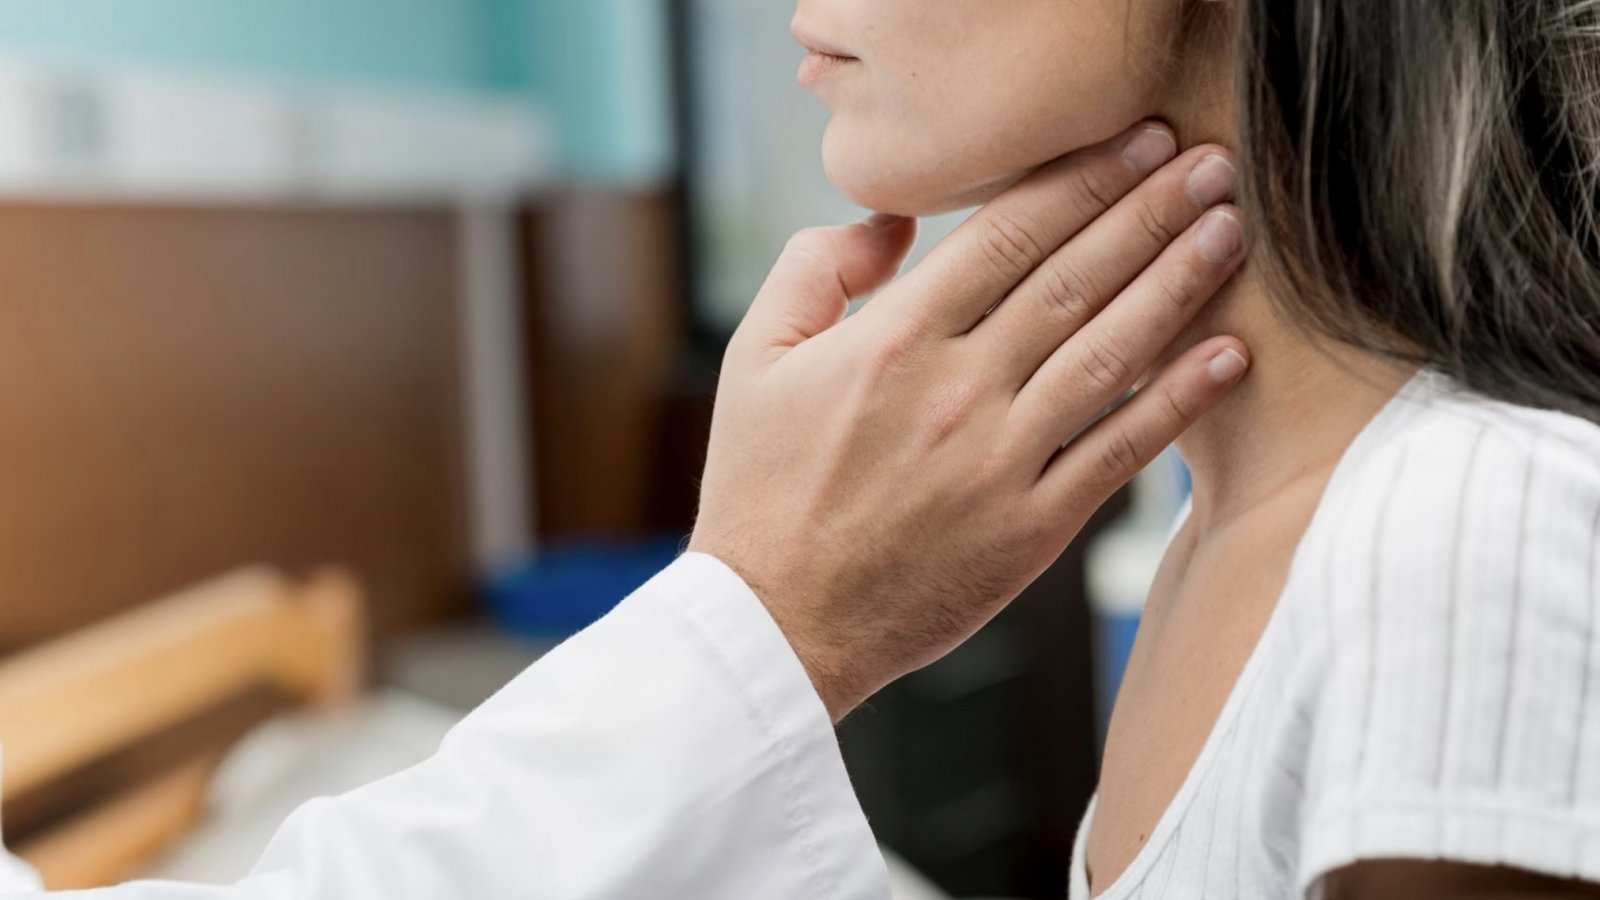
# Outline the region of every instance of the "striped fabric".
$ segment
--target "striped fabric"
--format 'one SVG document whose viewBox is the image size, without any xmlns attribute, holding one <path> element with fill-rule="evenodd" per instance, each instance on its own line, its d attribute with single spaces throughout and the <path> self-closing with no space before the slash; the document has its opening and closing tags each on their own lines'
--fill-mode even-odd
<svg viewBox="0 0 1600 900">
<path fill-rule="evenodd" d="M 1425 369 L 1364 429 L 1341 461 L 1295 555 L 1283 594 L 1191 773 L 1129 870 L 1099 895 L 1105 899 L 1319 897 L 1321 876 L 1360 859 L 1404 857 L 1495 864 L 1600 882 L 1600 427 L 1574 417 L 1516 407 L 1468 394 L 1440 373 Z M 1092 804 L 1073 855 L 1072 898 L 1088 898 L 1082 849 Z"/>
</svg>

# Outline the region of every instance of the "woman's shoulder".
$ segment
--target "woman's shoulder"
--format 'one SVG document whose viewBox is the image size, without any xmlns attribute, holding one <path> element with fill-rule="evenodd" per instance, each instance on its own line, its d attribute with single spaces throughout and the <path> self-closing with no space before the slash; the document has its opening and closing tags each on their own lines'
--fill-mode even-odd
<svg viewBox="0 0 1600 900">
<path fill-rule="evenodd" d="M 1400 392 L 1358 441 L 1367 442 L 1347 471 L 1335 476 L 1323 504 L 1345 508 L 1329 518 L 1367 518 L 1366 527 L 1380 530 L 1391 545 L 1400 546 L 1438 531 L 1525 526 L 1590 524 L 1600 512 L 1600 424 L 1563 412 L 1530 408 L 1482 396 L 1435 371 L 1425 370 Z"/>
<path fill-rule="evenodd" d="M 1484 396 L 1469 389 L 1443 373 L 1431 369 L 1423 371 L 1397 395 L 1388 413 L 1393 421 L 1367 462 L 1379 465 L 1444 466 L 1456 471 L 1464 480 L 1501 479 L 1506 473 L 1489 466 L 1479 469 L 1470 465 L 1478 460 L 1472 451 L 1489 451 L 1498 458 L 1513 457 L 1529 468 L 1551 471 L 1558 478 L 1574 478 L 1579 485 L 1600 486 L 1600 423 L 1559 411 L 1532 408 Z"/>
<path fill-rule="evenodd" d="M 1334 476 L 1306 539 L 1303 580 L 1316 583 L 1335 612 L 1364 618 L 1375 601 L 1396 613 L 1401 627 L 1415 626 L 1406 613 L 1460 615 L 1480 606 L 1499 614 L 1511 601 L 1576 608 L 1595 603 L 1600 564 L 1600 425 L 1563 413 L 1526 408 L 1478 396 L 1430 370 L 1406 387 L 1358 441 L 1359 456 Z"/>
<path fill-rule="evenodd" d="M 1502 864 L 1570 877 L 1588 842 L 1600 842 L 1600 709 L 1587 698 L 1600 695 L 1600 428 L 1574 416 L 1519 407 L 1474 395 L 1431 373 L 1408 387 L 1384 413 L 1357 464 L 1335 479 L 1313 526 L 1296 601 L 1318 605 L 1316 640 L 1327 652 L 1307 654 L 1318 735 L 1330 735 L 1305 835 L 1308 874 L 1316 875 L 1363 857 L 1423 856 Z"/>
</svg>

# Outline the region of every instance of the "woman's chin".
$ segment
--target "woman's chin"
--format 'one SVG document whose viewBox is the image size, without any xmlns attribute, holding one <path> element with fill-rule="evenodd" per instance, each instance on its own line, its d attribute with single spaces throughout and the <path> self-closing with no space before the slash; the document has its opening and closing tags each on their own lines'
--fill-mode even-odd
<svg viewBox="0 0 1600 900">
<path fill-rule="evenodd" d="M 824 168 L 831 183 L 852 202 L 873 211 L 911 217 L 926 217 L 982 205 L 1022 178 L 1025 172 L 998 175 L 966 171 L 948 161 L 920 164 L 905 154 L 853 152 L 824 143 Z"/>
</svg>

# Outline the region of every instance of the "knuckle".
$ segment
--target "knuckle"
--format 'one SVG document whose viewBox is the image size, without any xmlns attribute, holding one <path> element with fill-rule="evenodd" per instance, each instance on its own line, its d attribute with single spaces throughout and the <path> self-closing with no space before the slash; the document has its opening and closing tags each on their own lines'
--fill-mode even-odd
<svg viewBox="0 0 1600 900">
<path fill-rule="evenodd" d="M 1079 368 L 1081 376 L 1091 387 L 1103 393 L 1120 393 L 1131 380 L 1134 374 L 1130 358 L 1125 350 L 1109 340 L 1103 338 L 1086 342 L 1079 354 Z"/>
<path fill-rule="evenodd" d="M 1200 411 L 1199 406 L 1188 396 L 1170 388 L 1166 388 L 1159 391 L 1161 401 L 1169 422 L 1176 424 L 1186 423 L 1198 418 Z"/>
<path fill-rule="evenodd" d="M 1143 451 L 1138 442 L 1125 431 L 1117 430 L 1109 434 L 1102 446 L 1099 461 L 1100 470 L 1109 478 L 1117 479 L 1133 474 L 1143 467 L 1145 460 Z"/>
<path fill-rule="evenodd" d="M 784 256 L 811 261 L 822 261 L 829 258 L 834 240 L 833 236 L 827 228 L 813 227 L 800 230 L 792 235 L 787 242 L 783 251 Z"/>
<path fill-rule="evenodd" d="M 1186 269 L 1175 273 L 1170 272 L 1161 274 L 1154 278 L 1153 293 L 1165 312 L 1187 315 L 1201 295 L 1198 280 L 1191 271 Z"/>
<path fill-rule="evenodd" d="M 988 261 L 998 274 L 1010 281 L 1018 281 L 1034 268 L 1037 261 L 1044 258 L 1044 248 L 1037 236 L 1037 229 L 1014 214 L 1003 214 L 986 217 L 980 234 L 981 246 Z"/>
<path fill-rule="evenodd" d="M 974 483 L 980 485 L 994 485 L 1004 483 L 1012 479 L 1015 473 L 1023 469 L 1025 464 L 1032 461 L 1031 454 L 1008 444 L 997 444 L 985 455 L 977 477 Z"/>
<path fill-rule="evenodd" d="M 785 251 L 805 252 L 815 247 L 821 239 L 821 228 L 806 228 L 793 233 L 786 243 Z"/>
<path fill-rule="evenodd" d="M 1084 322 L 1092 318 L 1099 306 L 1097 283 L 1081 263 L 1061 258 L 1042 270 L 1040 287 L 1043 294 L 1043 299 L 1049 310 L 1067 322 Z"/>
<path fill-rule="evenodd" d="M 1070 201 L 1077 212 L 1086 219 L 1096 218 L 1108 210 L 1117 202 L 1121 193 L 1116 188 L 1101 166 L 1090 164 L 1079 170 L 1076 177 L 1072 180 L 1069 195 Z"/>
<path fill-rule="evenodd" d="M 1155 245 L 1165 246 L 1176 240 L 1180 232 L 1171 226 L 1153 206 L 1149 201 L 1139 201 L 1134 207 L 1136 217 L 1142 229 Z"/>
<path fill-rule="evenodd" d="M 886 330 L 873 345 L 869 360 L 871 372 L 881 375 L 901 370 L 915 358 L 920 344 L 920 334 L 915 328 L 904 324 Z"/>
<path fill-rule="evenodd" d="M 970 422 L 977 407 L 984 387 L 973 379 L 955 378 L 947 382 L 930 403 L 926 416 L 922 417 L 924 432 L 924 443 L 929 449 L 945 444 Z"/>
<path fill-rule="evenodd" d="M 1031 509 L 1016 518 L 1013 527 L 1017 529 L 1016 539 L 1022 546 L 1033 547 L 1048 543 L 1055 537 L 1060 528 L 1058 523 L 1052 519 L 1046 510 Z"/>
</svg>

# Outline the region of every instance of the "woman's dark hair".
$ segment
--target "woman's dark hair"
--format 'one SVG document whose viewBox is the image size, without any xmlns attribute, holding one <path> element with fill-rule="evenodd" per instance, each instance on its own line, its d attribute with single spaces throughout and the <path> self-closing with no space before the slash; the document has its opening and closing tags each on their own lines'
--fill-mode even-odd
<svg viewBox="0 0 1600 900">
<path fill-rule="evenodd" d="M 1600 9 L 1600 0 L 1238 0 L 1243 202 L 1268 232 L 1271 269 L 1283 281 L 1274 293 L 1303 320 L 1347 342 L 1437 367 L 1480 393 L 1526 405 L 1558 409 L 1600 421 Z"/>
</svg>

